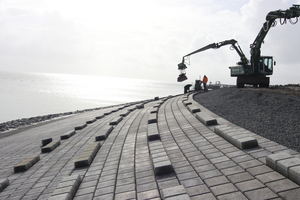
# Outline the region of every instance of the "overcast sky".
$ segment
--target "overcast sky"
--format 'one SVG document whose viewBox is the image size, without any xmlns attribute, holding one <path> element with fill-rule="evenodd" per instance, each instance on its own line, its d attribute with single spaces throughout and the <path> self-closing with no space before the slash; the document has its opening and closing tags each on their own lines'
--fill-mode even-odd
<svg viewBox="0 0 300 200">
<path fill-rule="evenodd" d="M 286 10 L 294 4 L 300 4 L 300 0 L 197 0 L 104 0 L 87 0 L 83 1 L 73 0 L 0 0 L 0 70 L 96 75 L 161 80 L 176 82 L 179 72 L 176 65 L 181 61 L 183 56 L 211 43 L 234 39 L 238 41 L 246 56 L 250 59 L 250 47 L 260 30 L 268 12 L 279 9 Z M 300 55 L 300 22 L 294 25 L 289 23 L 271 28 L 262 47 L 262 55 L 273 56 L 277 63 L 274 69 L 274 74 L 271 78 L 271 84 L 300 83 Z M 219 81 L 229 84 L 235 84 L 236 79 L 230 76 L 229 66 L 234 66 L 239 60 L 239 56 L 235 51 L 231 51 L 227 45 L 217 50 L 208 50 L 190 57 L 191 64 L 186 71 L 188 79 L 186 82 L 192 82 L 200 76 L 207 75 L 211 82 Z"/>
</svg>

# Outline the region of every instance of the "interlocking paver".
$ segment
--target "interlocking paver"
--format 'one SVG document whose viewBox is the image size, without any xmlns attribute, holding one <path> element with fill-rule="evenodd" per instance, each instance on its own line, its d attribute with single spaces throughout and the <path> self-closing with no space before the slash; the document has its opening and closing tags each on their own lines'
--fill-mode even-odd
<svg viewBox="0 0 300 200">
<path fill-rule="evenodd" d="M 74 199 L 122 199 L 126 198 L 141 199 L 162 199 L 161 190 L 168 190 L 173 187 L 184 187 L 187 193 L 172 195 L 165 199 L 173 199 L 187 198 L 194 199 L 261 199 L 266 198 L 281 199 L 293 199 L 299 196 L 300 188 L 295 178 L 288 179 L 267 165 L 268 159 L 279 153 L 283 153 L 299 159 L 299 153 L 246 130 L 239 131 L 256 139 L 259 143 L 259 147 L 243 150 L 239 149 L 215 133 L 213 127 L 206 126 L 197 119 L 194 113 L 190 112 L 182 102 L 183 96 L 166 98 L 159 103 L 150 101 L 141 103 L 140 109 L 135 109 L 135 103 L 124 111 L 125 107 L 109 108 L 62 119 L 41 127 L 44 131 L 43 133 L 39 127 L 24 132 L 22 137 L 17 134 L 13 136 L 0 139 L 1 158 L 5 164 L 0 163 L 0 179 L 8 179 L 10 183 L 0 194 L 0 199 L 21 199 L 49 199 L 63 178 L 70 175 L 81 174 L 82 180 Z M 77 130 L 76 134 L 66 140 L 62 140 L 60 145 L 55 150 L 45 154 L 40 154 L 40 161 L 23 173 L 13 173 L 12 167 L 25 158 L 40 152 L 40 141 L 45 138 L 59 139 L 62 135 L 80 124 L 86 124 L 85 129 Z M 99 130 L 125 113 L 123 120 L 118 123 L 107 137 L 100 141 L 101 147 L 95 155 L 93 162 L 87 167 L 75 169 L 74 162 L 83 151 L 87 145 L 94 142 Z M 165 158 L 169 160 L 174 170 L 170 174 L 156 175 L 152 163 L 164 162 Z M 190 94 L 188 100 L 201 109 L 201 114 L 207 114 L 218 120 L 219 126 L 225 124 L 235 129 L 240 128 L 214 114 L 195 102 Z M 158 104 L 154 113 L 157 118 L 157 123 L 147 124 L 153 107 Z M 157 133 L 159 142 L 152 145 L 152 141 L 148 139 L 149 133 Z M 296 176 L 300 170 L 293 164 L 285 168 Z M 230 136 L 236 139 L 241 138 L 236 131 L 231 131 Z M 65 197 L 73 193 L 61 193 Z M 286 155 L 282 159 L 287 159 Z"/>
</svg>

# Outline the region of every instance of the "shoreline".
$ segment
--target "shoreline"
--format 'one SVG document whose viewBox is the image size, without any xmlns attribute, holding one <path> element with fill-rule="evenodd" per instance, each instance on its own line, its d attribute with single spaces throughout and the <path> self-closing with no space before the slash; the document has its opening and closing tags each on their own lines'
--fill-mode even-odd
<svg viewBox="0 0 300 200">
<path fill-rule="evenodd" d="M 25 129 L 31 128 L 34 124 L 35 125 L 45 122 L 52 122 L 52 121 L 57 119 L 58 120 L 64 117 L 66 117 L 81 113 L 87 112 L 104 109 L 110 108 L 127 105 L 130 104 L 135 104 L 146 101 L 148 100 L 142 100 L 144 101 L 140 101 L 125 103 L 116 105 L 112 105 L 108 106 L 95 108 L 80 110 L 67 112 L 54 114 L 50 114 L 39 116 L 27 118 L 18 119 L 12 120 L 5 122 L 0 123 L 0 138 L 3 137 L 3 134 L 11 135 L 6 133 L 8 133 L 12 131 L 14 131 L 20 132 L 17 130 L 22 129 L 23 131 L 23 127 Z"/>
</svg>

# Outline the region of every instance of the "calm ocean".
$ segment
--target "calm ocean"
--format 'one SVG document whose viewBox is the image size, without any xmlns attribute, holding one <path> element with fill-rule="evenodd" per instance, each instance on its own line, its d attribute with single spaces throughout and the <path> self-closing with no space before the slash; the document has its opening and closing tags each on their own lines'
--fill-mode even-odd
<svg viewBox="0 0 300 200">
<path fill-rule="evenodd" d="M 0 123 L 12 120 L 39 116 L 43 115 L 60 113 L 87 109 L 138 101 L 142 100 L 151 99 L 157 96 L 162 97 L 179 94 L 183 94 L 183 86 L 187 83 L 167 82 L 121 78 L 117 78 L 94 76 L 56 74 L 28 73 L 0 72 L 0 97 L 1 101 L 0 108 L 1 112 L 0 117 Z"/>
</svg>

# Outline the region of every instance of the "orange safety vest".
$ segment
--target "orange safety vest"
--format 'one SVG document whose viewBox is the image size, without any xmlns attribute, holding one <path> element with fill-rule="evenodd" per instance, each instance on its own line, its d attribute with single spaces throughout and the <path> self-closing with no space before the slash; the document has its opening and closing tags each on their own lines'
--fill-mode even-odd
<svg viewBox="0 0 300 200">
<path fill-rule="evenodd" d="M 203 77 L 203 81 L 201 82 L 206 83 L 208 82 L 208 78 L 207 77 Z"/>
</svg>

